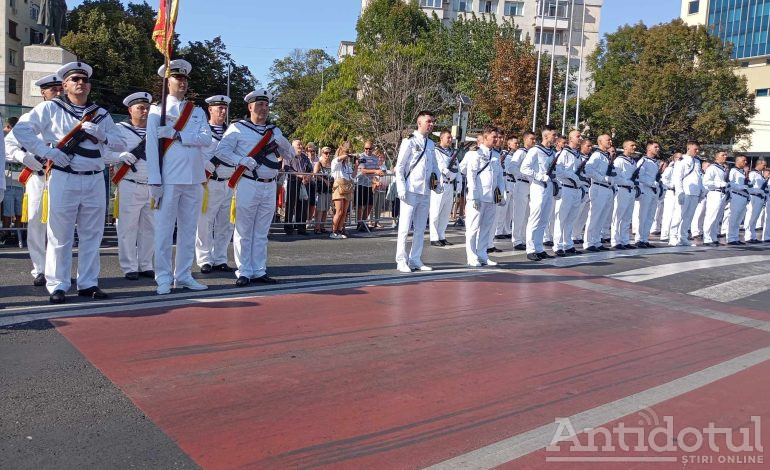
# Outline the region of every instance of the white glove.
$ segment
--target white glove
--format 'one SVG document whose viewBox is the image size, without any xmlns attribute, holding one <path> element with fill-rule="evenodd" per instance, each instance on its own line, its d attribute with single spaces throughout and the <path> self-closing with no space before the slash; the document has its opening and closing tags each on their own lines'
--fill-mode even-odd
<svg viewBox="0 0 770 470">
<path fill-rule="evenodd" d="M 210 173 L 214 173 L 216 170 L 216 166 L 210 161 L 205 161 L 204 166 L 206 171 Z"/>
<path fill-rule="evenodd" d="M 507 201 L 507 197 L 504 196 L 501 201 L 501 202 L 497 204 L 497 205 L 502 207 L 506 205 Z"/>
<path fill-rule="evenodd" d="M 104 129 L 98 125 L 91 122 L 84 122 L 82 125 L 82 129 L 87 133 L 95 138 L 100 142 L 104 142 L 107 138 L 106 133 Z"/>
<path fill-rule="evenodd" d="M 398 193 L 398 197 L 401 201 L 405 201 L 406 199 L 406 191 L 399 191 Z"/>
<path fill-rule="evenodd" d="M 239 160 L 238 164 L 247 168 L 252 171 L 256 169 L 257 165 L 257 163 L 255 159 L 248 157 L 244 157 Z"/>
<path fill-rule="evenodd" d="M 479 211 L 480 209 L 480 202 L 476 200 L 473 200 L 473 206 L 475 210 Z"/>
<path fill-rule="evenodd" d="M 150 196 L 157 202 L 161 199 L 163 192 L 163 187 L 160 185 L 149 185 Z"/>
<path fill-rule="evenodd" d="M 122 152 L 119 156 L 119 160 L 124 163 L 130 165 L 136 163 L 137 159 L 132 153 L 126 152 Z"/>
<path fill-rule="evenodd" d="M 23 162 L 24 166 L 36 172 L 43 170 L 43 165 L 36 159 L 34 155 L 28 152 L 24 152 Z"/>
<path fill-rule="evenodd" d="M 677 197 L 678 199 L 678 203 L 679 205 L 683 205 L 685 201 L 685 194 L 683 193 L 679 193 Z"/>
<path fill-rule="evenodd" d="M 177 132 L 173 126 L 159 126 L 157 130 L 157 134 L 159 138 L 171 139 L 175 138 Z"/>
<path fill-rule="evenodd" d="M 71 161 L 71 157 L 63 152 L 56 148 L 52 148 L 47 151 L 44 157 L 45 158 L 53 161 L 55 165 L 61 167 L 65 167 L 69 165 Z"/>
</svg>

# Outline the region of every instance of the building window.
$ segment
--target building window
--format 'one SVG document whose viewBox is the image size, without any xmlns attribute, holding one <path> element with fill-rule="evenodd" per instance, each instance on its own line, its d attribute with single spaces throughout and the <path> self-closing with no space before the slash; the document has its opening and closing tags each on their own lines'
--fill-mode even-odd
<svg viewBox="0 0 770 470">
<path fill-rule="evenodd" d="M 17 26 L 18 26 L 16 22 L 9 20 L 9 26 L 8 33 L 10 38 L 15 40 L 19 40 L 19 39 L 17 35 Z"/>
<path fill-rule="evenodd" d="M 493 1 L 489 0 L 481 0 L 479 4 L 479 12 L 482 13 L 492 13 L 494 10 L 493 5 Z"/>
<path fill-rule="evenodd" d="M 504 15 L 511 16 L 523 16 L 524 6 L 524 2 L 518 2 L 506 1 L 504 7 Z"/>
<path fill-rule="evenodd" d="M 553 30 L 542 31 L 542 45 L 549 45 L 553 44 L 554 39 Z M 563 45 L 563 36 L 561 31 L 556 31 L 555 44 L 557 45 Z M 541 35 L 539 29 L 535 31 L 535 44 L 540 44 Z"/>
<path fill-rule="evenodd" d="M 40 11 L 40 7 L 38 5 L 32 4 L 30 6 L 30 17 L 31 19 L 36 21 L 38 19 Z"/>
<path fill-rule="evenodd" d="M 695 14 L 699 12 L 699 0 L 695 0 L 693 1 L 689 1 L 688 8 L 688 14 Z"/>
<path fill-rule="evenodd" d="M 15 8 L 16 6 L 16 0 L 10 0 L 10 2 L 9 3 L 11 8 Z"/>
<path fill-rule="evenodd" d="M 16 79 L 12 78 L 8 78 L 8 92 L 12 94 L 17 94 L 17 83 Z"/>
<path fill-rule="evenodd" d="M 544 0 L 541 7 L 543 10 L 539 10 L 543 16 L 552 18 L 556 17 L 565 18 L 567 17 L 568 5 L 569 2 L 565 2 L 564 0 Z"/>
<path fill-rule="evenodd" d="M 457 11 L 460 12 L 468 12 L 472 11 L 472 0 L 458 0 L 457 5 Z"/>
<path fill-rule="evenodd" d="M 770 96 L 770 88 L 766 88 L 764 89 L 757 89 L 755 95 L 757 97 L 766 97 Z"/>
<path fill-rule="evenodd" d="M 9 64 L 13 66 L 17 66 L 17 51 L 10 49 L 8 51 L 8 56 Z"/>
<path fill-rule="evenodd" d="M 442 0 L 420 0 L 420 5 L 421 7 L 434 8 L 441 8 L 442 6 Z"/>
</svg>

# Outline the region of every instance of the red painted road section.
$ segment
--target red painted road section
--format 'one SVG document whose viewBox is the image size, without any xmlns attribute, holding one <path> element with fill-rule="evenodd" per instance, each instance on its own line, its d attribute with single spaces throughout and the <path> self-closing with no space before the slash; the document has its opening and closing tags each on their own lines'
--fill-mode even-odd
<svg viewBox="0 0 770 470">
<path fill-rule="evenodd" d="M 697 390 L 659 404 L 641 412 L 601 426 L 610 430 L 622 423 L 629 429 L 643 429 L 641 444 L 635 434 L 626 433 L 625 441 L 629 451 L 621 450 L 616 432 L 610 443 L 616 447 L 615 451 L 594 452 L 581 450 L 569 451 L 571 443 L 560 443 L 560 451 L 542 451 L 531 454 L 501 467 L 505 469 L 537 468 L 552 469 L 584 469 L 609 468 L 647 469 L 684 468 L 770 468 L 770 363 L 765 362 Z M 547 462 L 547 458 L 556 456 L 564 458 L 587 457 L 622 457 L 626 458 L 647 457 L 673 457 L 675 462 L 626 462 L 622 464 L 603 463 Z M 733 448 L 729 448 L 725 431 L 714 432 L 713 448 L 709 442 L 709 432 L 705 431 L 712 422 L 715 429 L 727 427 Z M 682 434 L 682 441 L 678 440 L 679 433 L 688 426 L 699 431 Z M 588 437 L 583 433 L 579 438 L 581 446 L 588 446 Z M 607 442 L 602 438 L 597 438 L 594 443 L 601 448 Z M 671 432 L 652 432 L 657 428 L 668 428 L 669 420 Z M 649 446 L 647 451 L 637 450 L 636 445 Z M 659 452 L 652 447 L 651 434 Z M 668 444 L 672 444 L 672 450 L 662 449 Z M 757 423 L 752 422 L 752 417 L 756 417 Z M 702 444 L 698 444 L 699 436 Z"/>
<path fill-rule="evenodd" d="M 599 294 L 556 282 L 565 278 L 501 273 L 482 277 L 259 298 L 115 316 L 66 319 L 55 322 L 61 332 L 204 468 L 303 468 L 327 465 L 337 468 L 418 468 L 450 458 L 578 412 L 642 391 L 770 344 L 768 333 Z"/>
</svg>

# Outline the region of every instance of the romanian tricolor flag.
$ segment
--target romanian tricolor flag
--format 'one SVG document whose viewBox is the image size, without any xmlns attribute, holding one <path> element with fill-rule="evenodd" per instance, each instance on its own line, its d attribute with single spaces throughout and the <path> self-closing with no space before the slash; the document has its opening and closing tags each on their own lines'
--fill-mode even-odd
<svg viewBox="0 0 770 470">
<path fill-rule="evenodd" d="M 171 58 L 175 25 L 177 17 L 179 0 L 160 0 L 158 13 L 158 17 L 153 29 L 152 38 L 158 50 L 164 55 L 167 66 Z M 167 73 L 169 73 L 169 67 L 166 66 Z"/>
</svg>

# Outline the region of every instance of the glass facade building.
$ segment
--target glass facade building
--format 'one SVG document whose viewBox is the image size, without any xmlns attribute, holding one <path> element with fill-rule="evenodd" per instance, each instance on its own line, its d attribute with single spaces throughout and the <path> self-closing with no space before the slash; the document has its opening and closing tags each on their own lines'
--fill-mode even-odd
<svg viewBox="0 0 770 470">
<path fill-rule="evenodd" d="M 708 12 L 707 23 L 713 30 L 714 34 L 724 41 L 733 44 L 732 56 L 736 59 L 745 59 L 770 55 L 770 0 L 708 0 Z"/>
</svg>

